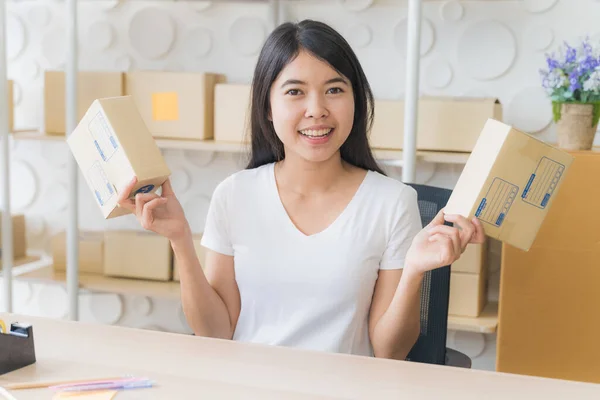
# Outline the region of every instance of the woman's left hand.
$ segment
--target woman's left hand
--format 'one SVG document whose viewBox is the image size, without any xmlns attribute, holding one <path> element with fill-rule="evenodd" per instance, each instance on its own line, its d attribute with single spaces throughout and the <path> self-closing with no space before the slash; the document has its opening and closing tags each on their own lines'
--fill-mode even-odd
<svg viewBox="0 0 600 400">
<path fill-rule="evenodd" d="M 484 229 L 479 220 L 475 217 L 470 221 L 461 215 L 445 215 L 443 208 L 431 222 L 416 235 L 407 253 L 405 269 L 415 273 L 421 274 L 434 269 L 449 265 L 456 261 L 464 251 L 469 243 L 483 243 L 485 239 Z M 453 227 L 444 225 L 444 221 L 455 223 Z"/>
</svg>

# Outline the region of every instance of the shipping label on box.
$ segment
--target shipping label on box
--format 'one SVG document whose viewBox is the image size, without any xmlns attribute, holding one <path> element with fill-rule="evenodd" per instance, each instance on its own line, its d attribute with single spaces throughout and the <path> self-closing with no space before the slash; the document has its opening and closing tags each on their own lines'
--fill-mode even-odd
<svg viewBox="0 0 600 400">
<path fill-rule="evenodd" d="M 573 158 L 569 153 L 555 148 L 529 135 L 490 118 L 485 125 L 474 149 L 453 191 L 445 210 L 449 214 L 459 214 L 469 218 L 476 216 L 481 221 L 487 235 L 527 251 L 531 246 Z"/>
<path fill-rule="evenodd" d="M 68 137 L 67 141 L 87 183 L 105 218 L 112 218 L 130 213 L 127 209 L 117 207 L 118 192 L 136 176 L 138 181 L 129 197 L 139 193 L 155 192 L 169 176 L 170 172 L 152 136 L 145 125 L 131 97 L 123 96 L 96 100 L 92 105 L 73 133 Z"/>
</svg>

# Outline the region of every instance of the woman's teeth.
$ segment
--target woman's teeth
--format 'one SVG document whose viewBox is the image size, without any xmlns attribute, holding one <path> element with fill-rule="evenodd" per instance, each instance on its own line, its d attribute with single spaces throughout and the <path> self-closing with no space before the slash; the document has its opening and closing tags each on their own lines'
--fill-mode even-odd
<svg viewBox="0 0 600 400">
<path fill-rule="evenodd" d="M 328 129 L 310 130 L 304 130 L 300 131 L 300 133 L 306 136 L 313 137 L 322 137 L 327 135 L 332 131 L 332 127 Z"/>
</svg>

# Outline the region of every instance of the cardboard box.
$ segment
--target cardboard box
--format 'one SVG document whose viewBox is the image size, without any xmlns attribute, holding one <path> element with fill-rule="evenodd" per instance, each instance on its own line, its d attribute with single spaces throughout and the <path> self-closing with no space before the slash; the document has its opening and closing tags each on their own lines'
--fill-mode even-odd
<svg viewBox="0 0 600 400">
<path fill-rule="evenodd" d="M 134 278 L 151 280 L 168 281 L 172 278 L 171 268 L 172 264 L 172 250 L 169 240 L 162 236 L 146 231 L 107 231 L 105 235 L 104 256 L 104 274 L 108 276 Z"/>
<path fill-rule="evenodd" d="M 435 151 L 470 152 L 474 147 L 483 126 L 488 118 L 499 120 L 503 119 L 502 106 L 496 98 L 463 98 L 441 97 L 421 97 L 418 104 L 417 149 Z M 402 149 L 403 145 L 404 115 L 404 101 L 375 100 L 375 118 L 373 128 L 370 135 L 370 144 L 372 148 L 395 149 Z"/>
<path fill-rule="evenodd" d="M 600 270 L 599 266 L 600 254 L 600 214 L 596 211 L 597 200 L 600 196 L 600 185 L 596 184 L 600 171 L 600 152 L 596 151 L 570 152 L 575 158 L 551 209 L 540 230 L 534 245 L 527 253 L 509 245 L 504 245 L 502 257 L 496 371 L 553 378 L 600 383 L 600 343 L 598 336 L 600 321 L 598 317 Z"/>
<path fill-rule="evenodd" d="M 206 249 L 200 244 L 202 235 L 197 235 L 199 236 L 195 236 L 193 241 L 195 250 L 202 268 L 204 271 L 205 265 L 206 253 Z M 173 257 L 173 281 L 180 281 L 178 270 L 178 263 L 176 257 Z"/>
<path fill-rule="evenodd" d="M 214 85 L 225 80 L 222 75 L 207 73 L 150 71 L 134 71 L 126 74 L 125 83 L 125 93 L 133 97 L 149 130 L 153 136 L 162 138 L 191 139 L 203 140 L 213 138 L 214 96 Z"/>
<path fill-rule="evenodd" d="M 459 259 L 451 265 L 452 272 L 462 272 L 474 274 L 482 273 L 482 271 L 488 268 L 487 263 L 488 258 L 487 256 L 488 248 L 487 241 L 483 244 L 469 244 L 466 249 Z"/>
<path fill-rule="evenodd" d="M 214 140 L 220 142 L 249 143 L 251 135 L 250 122 L 250 113 L 251 85 L 219 83 L 215 87 L 214 131 Z"/>
<path fill-rule="evenodd" d="M 170 172 L 154 139 L 149 132 L 142 119 L 131 96 L 95 100 L 75 130 L 66 140 L 105 218 L 112 218 L 131 213 L 126 209 L 117 207 L 118 192 L 137 175 L 138 181 L 130 197 L 139 192 L 155 192 L 169 176 Z"/>
<path fill-rule="evenodd" d="M 487 121 L 445 208 L 445 212 L 451 214 L 459 214 L 469 218 L 477 216 L 484 227 L 486 235 L 527 251 L 531 246 L 542 223 L 548 212 L 573 159 L 571 155 L 498 121 L 491 119 Z"/>
<path fill-rule="evenodd" d="M 477 274 L 452 271 L 450 279 L 450 293 L 448 314 L 453 315 L 471 317 L 478 317 L 483 309 L 487 301 L 487 272 L 484 268 L 483 272 Z"/>
<path fill-rule="evenodd" d="M 23 214 L 15 214 L 11 216 L 12 220 L 12 226 L 13 248 L 13 260 L 17 260 L 26 256 L 27 245 L 26 234 L 26 225 L 25 218 Z M 0 258 L 2 253 L 2 236 L 1 225 L 3 216 L 0 212 Z"/>
<path fill-rule="evenodd" d="M 92 231 L 79 231 L 79 270 L 82 273 L 97 274 L 103 274 L 104 242 L 104 232 Z M 60 232 L 52 237 L 53 268 L 55 272 L 62 272 L 66 271 L 66 232 Z"/>
<path fill-rule="evenodd" d="M 78 71 L 77 104 L 77 117 L 79 122 L 95 99 L 113 97 L 122 96 L 124 93 L 123 72 Z M 44 80 L 44 130 L 47 134 L 54 135 L 65 135 L 66 129 L 66 90 L 65 75 L 64 71 L 45 71 Z"/>
</svg>

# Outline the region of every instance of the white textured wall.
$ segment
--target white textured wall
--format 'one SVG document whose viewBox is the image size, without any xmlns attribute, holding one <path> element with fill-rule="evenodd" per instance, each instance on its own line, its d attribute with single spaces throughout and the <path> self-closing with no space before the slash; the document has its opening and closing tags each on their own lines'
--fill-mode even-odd
<svg viewBox="0 0 600 400">
<path fill-rule="evenodd" d="M 484 0 L 480 1 L 423 1 L 421 92 L 426 94 L 461 96 L 497 96 L 504 105 L 505 121 L 550 141 L 554 136 L 549 102 L 541 89 L 537 71 L 544 66 L 544 53 L 563 41 L 589 35 L 600 41 L 600 2 L 593 0 L 531 0 L 515 1 Z M 273 25 L 268 4 L 167 1 L 108 1 L 83 1 L 79 2 L 80 64 L 81 69 L 112 70 L 143 69 L 222 72 L 233 82 L 249 82 L 260 46 Z M 332 0 L 328 1 L 294 1 L 281 6 L 287 19 L 315 18 L 330 23 L 350 41 L 359 55 L 377 98 L 401 98 L 404 91 L 404 66 L 407 2 L 403 0 Z M 64 67 L 65 56 L 65 2 L 41 1 L 8 2 L 8 76 L 15 81 L 16 123 L 17 128 L 40 127 L 43 115 L 42 96 L 43 69 Z M 62 143 L 17 141 L 11 143 L 13 208 L 26 213 L 31 248 L 49 251 L 49 236 L 64 228 L 67 200 L 66 145 Z M 238 155 L 203 152 L 166 151 L 165 156 L 174 173 L 174 185 L 195 231 L 201 231 L 212 191 L 219 181 L 242 166 Z M 178 303 L 131 296 L 102 295 L 82 293 L 82 319 L 138 327 L 187 332 Z M 66 314 L 66 293 L 62 288 L 16 282 L 16 312 L 62 317 Z M 473 357 L 475 368 L 494 369 L 495 337 L 450 331 L 449 344 Z M 103 220 L 84 182 L 80 181 L 80 220 L 82 229 L 138 228 L 133 216 L 107 222 Z M 462 167 L 454 165 L 418 164 L 418 182 L 453 188 Z M 493 248 L 490 299 L 497 299 L 499 248 L 496 243 Z M 400 178 L 400 170 L 390 166 L 387 172 Z"/>
</svg>

